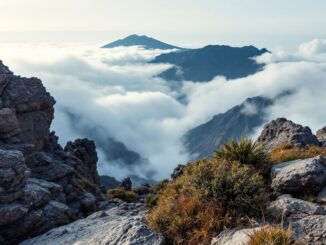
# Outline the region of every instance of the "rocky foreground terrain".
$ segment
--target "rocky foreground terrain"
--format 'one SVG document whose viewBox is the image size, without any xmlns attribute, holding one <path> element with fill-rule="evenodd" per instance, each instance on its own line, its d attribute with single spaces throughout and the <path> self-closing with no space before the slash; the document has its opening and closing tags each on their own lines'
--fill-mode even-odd
<svg viewBox="0 0 326 245">
<path fill-rule="evenodd" d="M 0 244 L 21 244 L 25 245 L 64 244 L 164 244 L 164 238 L 146 226 L 143 221 L 148 210 L 141 201 L 134 203 L 127 203 L 118 199 L 108 198 L 101 193 L 97 166 L 97 156 L 94 142 L 87 139 L 78 139 L 62 148 L 58 143 L 58 138 L 54 132 L 50 132 L 50 126 L 53 119 L 55 100 L 47 93 L 40 80 L 33 78 L 23 78 L 15 75 L 0 62 Z M 311 158 L 280 163 L 273 166 L 270 171 L 270 188 L 273 194 L 268 206 L 268 212 L 276 220 L 281 220 L 284 227 L 292 227 L 294 237 L 303 244 L 326 244 L 326 157 L 317 155 Z M 309 146 L 326 147 L 326 128 L 320 129 L 315 136 L 308 127 L 304 127 L 282 118 L 270 122 L 266 125 L 257 141 L 266 151 L 270 151 L 282 145 L 290 143 L 297 148 Z M 259 222 L 251 228 L 236 228 L 224 231 L 212 240 L 212 244 L 236 245 L 245 244 L 251 231 L 262 229 L 266 222 Z M 179 165 L 173 174 L 173 179 L 183 174 L 183 166 Z M 308 195 L 317 197 L 313 200 L 303 197 Z M 127 188 L 131 188 L 130 179 Z M 147 184 L 145 194 L 149 192 Z"/>
</svg>

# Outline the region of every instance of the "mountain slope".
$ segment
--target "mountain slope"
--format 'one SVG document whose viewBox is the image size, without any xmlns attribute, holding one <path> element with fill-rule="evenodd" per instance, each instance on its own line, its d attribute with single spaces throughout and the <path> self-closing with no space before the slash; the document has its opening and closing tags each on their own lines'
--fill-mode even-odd
<svg viewBox="0 0 326 245">
<path fill-rule="evenodd" d="M 239 139 L 243 137 L 247 137 L 254 133 L 255 128 L 262 125 L 266 122 L 264 112 L 268 107 L 272 105 L 272 100 L 262 97 L 255 97 L 248 99 L 243 103 L 230 109 L 226 112 L 215 116 L 208 122 L 188 131 L 184 138 L 184 143 L 189 153 L 195 158 L 199 158 L 211 156 L 216 148 L 217 148 L 222 144 L 231 139 Z"/>
<path fill-rule="evenodd" d="M 168 63 L 176 65 L 160 74 L 161 77 L 167 80 L 177 81 L 188 80 L 201 82 L 210 81 L 217 75 L 224 76 L 228 79 L 233 79 L 247 76 L 255 73 L 264 67 L 256 62 L 251 58 L 269 52 L 265 49 L 260 50 L 252 46 L 247 46 L 239 48 L 227 46 L 214 45 L 210 45 L 203 48 L 188 50 L 181 52 L 175 52 L 159 55 L 151 63 Z"/>
<path fill-rule="evenodd" d="M 102 48 L 113 48 L 122 46 L 126 47 L 133 46 L 142 46 L 146 49 L 164 49 L 162 50 L 169 49 L 182 49 L 182 48 L 165 43 L 150 37 L 143 35 L 138 35 L 134 34 L 122 39 L 115 41 L 103 46 Z"/>
</svg>

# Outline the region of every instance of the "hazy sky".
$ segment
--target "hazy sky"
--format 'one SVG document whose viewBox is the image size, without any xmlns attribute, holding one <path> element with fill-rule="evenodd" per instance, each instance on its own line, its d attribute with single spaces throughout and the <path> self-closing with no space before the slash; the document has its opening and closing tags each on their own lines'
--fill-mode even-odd
<svg viewBox="0 0 326 245">
<path fill-rule="evenodd" d="M 326 0 L 274 0 L 270 1 L 262 0 L 190 0 L 58 0 L 54 1 L 44 0 L 0 0 L 0 41 L 16 42 L 21 41 L 45 41 L 60 42 L 64 41 L 97 42 L 105 43 L 132 33 L 149 35 L 170 43 L 185 46 L 197 46 L 209 43 L 215 44 L 224 43 L 235 45 L 253 44 L 261 47 L 274 48 L 279 46 L 284 47 L 293 47 L 302 42 L 316 38 L 326 38 Z"/>
</svg>

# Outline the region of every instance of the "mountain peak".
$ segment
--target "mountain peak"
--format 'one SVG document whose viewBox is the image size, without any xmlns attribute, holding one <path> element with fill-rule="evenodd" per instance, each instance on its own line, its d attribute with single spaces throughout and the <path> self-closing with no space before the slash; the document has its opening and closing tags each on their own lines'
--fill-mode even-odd
<svg viewBox="0 0 326 245">
<path fill-rule="evenodd" d="M 121 39 L 115 41 L 103 46 L 102 48 L 111 48 L 120 47 L 141 46 L 147 49 L 184 49 L 179 47 L 165 43 L 151 37 L 145 36 L 147 35 L 141 35 L 133 34 Z"/>
</svg>

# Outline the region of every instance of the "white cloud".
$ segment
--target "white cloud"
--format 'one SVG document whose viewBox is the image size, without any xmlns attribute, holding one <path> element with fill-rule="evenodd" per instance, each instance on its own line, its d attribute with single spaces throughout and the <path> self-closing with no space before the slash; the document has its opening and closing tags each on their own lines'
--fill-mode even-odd
<svg viewBox="0 0 326 245">
<path fill-rule="evenodd" d="M 168 67 L 145 63 L 161 52 L 157 50 L 147 51 L 137 47 L 106 50 L 91 45 L 77 46 L 62 46 L 45 44 L 36 46 L 22 45 L 0 46 L 1 57 L 15 73 L 27 76 L 39 76 L 57 101 L 56 112 L 53 127 L 57 132 L 62 142 L 84 136 L 81 129 L 96 127 L 101 128 L 104 136 L 110 136 L 123 143 L 130 149 L 139 153 L 150 162 L 149 166 L 141 166 L 132 170 L 124 168 L 112 162 L 106 164 L 103 149 L 100 149 L 100 172 L 121 178 L 133 171 L 140 175 L 153 169 L 158 171 L 156 178 L 167 177 L 178 163 L 184 163 L 188 158 L 180 141 L 184 133 L 193 127 L 205 122 L 215 115 L 243 102 L 246 98 L 263 95 L 272 98 L 286 91 L 291 91 L 291 94 L 280 99 L 269 109 L 268 118 L 272 119 L 282 116 L 302 124 L 311 126 L 314 131 L 326 125 L 326 115 L 323 111 L 326 107 L 326 73 L 325 40 L 314 41 L 301 45 L 297 52 L 290 54 L 282 50 L 258 57 L 258 61 L 266 64 L 264 70 L 249 77 L 228 81 L 222 77 L 218 77 L 207 83 L 184 82 L 181 93 L 187 94 L 187 105 L 177 102 L 178 91 L 171 91 L 168 82 L 154 76 Z M 66 110 L 78 115 L 77 125 L 70 125 Z M 252 113 L 255 108 L 248 107 L 246 112 Z"/>
</svg>

